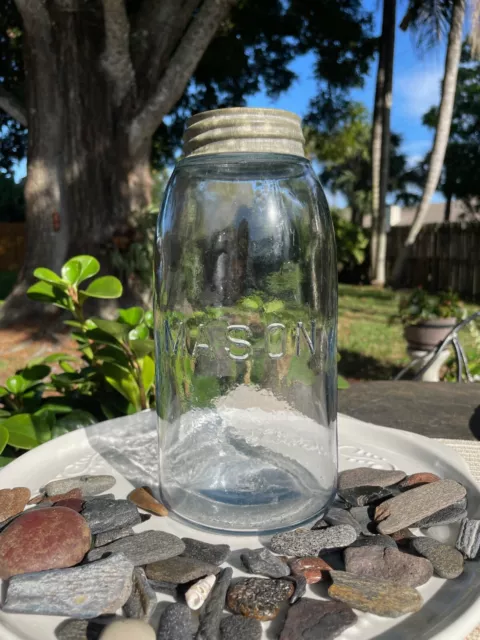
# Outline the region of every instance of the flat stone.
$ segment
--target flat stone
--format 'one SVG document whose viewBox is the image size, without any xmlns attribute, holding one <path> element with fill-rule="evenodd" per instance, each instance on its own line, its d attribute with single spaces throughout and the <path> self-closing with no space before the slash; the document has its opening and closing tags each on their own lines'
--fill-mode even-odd
<svg viewBox="0 0 480 640">
<path fill-rule="evenodd" d="M 80 489 L 76 488 L 61 494 L 44 497 L 40 504 L 47 502 L 54 504 L 58 503 L 60 501 L 68 500 L 72 499 L 83 500 L 83 495 Z"/>
<path fill-rule="evenodd" d="M 351 507 L 349 511 L 351 515 L 359 524 L 361 528 L 361 534 L 365 536 L 376 535 L 376 524 L 374 521 L 374 517 L 375 507 L 371 505 L 370 506 L 356 507 Z"/>
<path fill-rule="evenodd" d="M 124 537 L 114 541 L 102 547 L 95 548 L 89 552 L 86 559 L 89 562 L 97 560 L 113 553 L 122 553 L 136 566 L 142 566 L 177 556 L 186 548 L 180 538 L 171 534 L 162 531 L 148 530 L 137 534 L 133 536 Z"/>
<path fill-rule="evenodd" d="M 60 500 L 55 503 L 55 506 L 59 506 L 71 509 L 79 513 L 83 510 L 84 503 L 83 499 L 77 499 L 73 498 L 69 499 Z"/>
<path fill-rule="evenodd" d="M 338 491 L 351 488 L 371 486 L 376 487 L 387 487 L 398 483 L 406 477 L 406 473 L 398 470 L 388 470 L 376 469 L 369 467 L 360 467 L 340 472 L 338 478 Z"/>
<path fill-rule="evenodd" d="M 69 492 L 73 489 L 80 489 L 84 497 L 96 495 L 108 490 L 115 485 L 116 481 L 114 477 L 109 475 L 96 475 L 94 476 L 86 475 L 79 476 L 51 481 L 43 488 L 47 496 L 53 496 Z"/>
<path fill-rule="evenodd" d="M 357 621 L 357 616 L 350 607 L 341 602 L 329 602 L 305 598 L 289 608 L 284 626 L 280 636 L 280 640 L 332 640 L 338 636 Z"/>
<path fill-rule="evenodd" d="M 140 619 L 146 622 L 149 622 L 157 606 L 157 600 L 155 592 L 147 580 L 144 570 L 139 567 L 135 567 L 133 574 L 133 583 L 131 595 L 123 607 L 124 612 L 127 618 L 131 618 Z"/>
<path fill-rule="evenodd" d="M 455 548 L 428 537 L 417 537 L 411 541 L 411 547 L 418 553 L 429 560 L 432 564 L 435 572 L 439 577 L 447 579 L 455 579 L 463 573 L 464 567 L 464 561 L 462 553 Z"/>
<path fill-rule="evenodd" d="M 378 504 L 394 495 L 392 488 L 387 488 L 370 486 L 358 487 L 354 487 L 340 491 L 338 491 L 338 495 L 350 506 L 364 506 L 374 504 Z"/>
<path fill-rule="evenodd" d="M 221 636 L 222 640 L 262 640 L 262 626 L 259 620 L 248 618 L 238 615 L 229 615 L 221 621 L 220 628 Z"/>
<path fill-rule="evenodd" d="M 177 594 L 177 584 L 175 583 L 163 581 L 157 581 L 149 579 L 149 583 L 153 590 L 157 592 L 174 596 L 178 595 Z"/>
<path fill-rule="evenodd" d="M 421 528 L 429 528 L 435 526 L 439 526 L 453 524 L 461 521 L 468 517 L 467 508 L 467 500 L 465 497 L 464 499 L 437 512 L 411 525 L 412 527 Z"/>
<path fill-rule="evenodd" d="M 417 473 L 410 475 L 400 482 L 398 486 L 401 490 L 408 490 L 412 488 L 433 482 L 441 481 L 441 478 L 437 475 L 432 473 L 426 472 Z"/>
<path fill-rule="evenodd" d="M 348 510 L 342 509 L 338 507 L 331 507 L 326 514 L 323 519 L 330 525 L 349 525 L 353 527 L 359 536 L 362 532 L 362 526 L 352 515 Z"/>
<path fill-rule="evenodd" d="M 139 620 L 117 620 L 108 625 L 104 630 L 100 637 L 100 640 L 156 640 L 156 634 L 153 628 L 148 624 Z"/>
<path fill-rule="evenodd" d="M 321 553 L 333 549 L 343 548 L 348 546 L 357 539 L 357 534 L 354 528 L 349 525 L 337 525 L 325 529 L 315 530 L 299 529 L 274 535 L 271 540 L 270 545 L 272 551 L 278 554 L 285 554 L 299 557 L 319 555 Z"/>
<path fill-rule="evenodd" d="M 316 530 L 326 528 L 330 525 L 322 518 L 316 522 L 315 523 L 311 528 L 312 530 Z"/>
<path fill-rule="evenodd" d="M 299 574 L 297 575 L 289 575 L 283 579 L 290 581 L 294 586 L 294 591 L 292 595 L 289 600 L 290 604 L 294 604 L 296 602 L 305 595 L 306 591 L 307 583 L 305 576 Z"/>
<path fill-rule="evenodd" d="M 186 537 L 181 539 L 185 545 L 185 549 L 182 555 L 184 556 L 193 558 L 200 561 L 205 562 L 219 566 L 228 560 L 231 552 L 230 546 L 226 544 L 222 544 L 214 545 L 191 538 Z"/>
<path fill-rule="evenodd" d="M 168 516 L 168 511 L 165 506 L 161 503 L 152 495 L 151 490 L 147 487 L 139 487 L 130 492 L 127 497 L 129 500 L 139 508 L 145 510 L 162 517 Z"/>
<path fill-rule="evenodd" d="M 89 502 L 97 500 L 116 500 L 116 496 L 112 493 L 103 493 L 105 494 L 89 496 L 84 496 L 84 500 L 85 502 Z"/>
<path fill-rule="evenodd" d="M 394 549 L 398 548 L 397 544 L 393 538 L 389 536 L 379 535 L 370 535 L 372 536 L 358 538 L 349 548 L 367 547 L 374 546 L 379 546 L 384 548 L 389 547 Z"/>
<path fill-rule="evenodd" d="M 46 508 L 29 510 L 15 518 L 0 534 L 0 577 L 5 580 L 12 576 L 28 573 L 68 567 L 78 564 L 89 549 L 91 544 L 91 536 L 89 527 L 84 518 L 72 510 L 61 507 Z"/>
<path fill-rule="evenodd" d="M 11 613 L 68 616 L 80 618 L 92 618 L 105 614 L 113 614 L 126 603 L 131 593 L 133 566 L 131 562 L 120 553 L 107 559 L 73 568 L 51 570 L 15 576 L 10 579 L 3 611 Z"/>
<path fill-rule="evenodd" d="M 297 558 L 290 561 L 290 567 L 292 575 L 304 575 L 307 584 L 315 584 L 329 577 L 329 572 L 332 568 L 326 561 L 318 557 L 315 556 L 311 557 Z"/>
<path fill-rule="evenodd" d="M 127 500 L 112 500 L 108 499 L 102 500 L 99 499 L 86 502 L 82 511 L 82 515 L 87 521 L 90 527 L 92 534 L 96 534 L 115 529 L 121 528 L 127 526 L 133 526 L 141 523 L 141 518 L 135 505 Z"/>
<path fill-rule="evenodd" d="M 31 493 L 29 489 L 24 487 L 18 487 L 11 489 L 0 489 L 0 523 L 22 512 L 30 499 Z"/>
<path fill-rule="evenodd" d="M 354 608 L 381 616 L 394 618 L 420 610 L 423 605 L 423 598 L 417 590 L 411 587 L 399 585 L 394 583 L 376 578 L 368 578 L 345 572 L 332 571 L 331 575 L 333 582 L 328 591 L 329 596 L 333 599 L 343 602 Z"/>
<path fill-rule="evenodd" d="M 456 548 L 463 554 L 466 559 L 475 559 L 478 557 L 480 548 L 480 520 L 469 519 L 465 519 L 461 525 L 456 543 Z"/>
<path fill-rule="evenodd" d="M 294 585 L 287 580 L 283 579 L 246 578 L 239 580 L 229 588 L 227 596 L 227 604 L 229 609 L 234 613 L 259 620 L 265 621 L 274 619 L 279 613 L 281 603 L 290 599 L 294 592 Z"/>
<path fill-rule="evenodd" d="M 466 489 L 456 481 L 448 479 L 423 485 L 410 490 L 385 501 L 376 508 L 375 517 L 378 533 L 389 534 L 409 526 L 463 499 L 466 494 Z"/>
<path fill-rule="evenodd" d="M 217 566 L 190 558 L 178 556 L 148 564 L 144 569 L 149 580 L 164 582 L 170 582 L 176 584 L 184 584 L 198 579 L 210 574 L 217 575 L 221 569 Z"/>
<path fill-rule="evenodd" d="M 398 546 L 404 546 L 409 544 L 411 539 L 416 537 L 409 528 L 405 528 L 398 531 L 391 533 L 388 537 L 395 541 Z"/>
<path fill-rule="evenodd" d="M 223 610 L 225 606 L 226 597 L 231 581 L 233 572 L 231 568 L 227 568 L 222 570 L 200 614 L 199 628 L 195 637 L 196 640 L 220 640 L 220 626 Z"/>
<path fill-rule="evenodd" d="M 246 569 L 250 573 L 273 578 L 280 578 L 290 575 L 290 569 L 288 564 L 265 548 L 249 550 L 241 554 L 241 560 Z"/>
<path fill-rule="evenodd" d="M 433 567 L 430 561 L 425 558 L 412 555 L 387 547 L 372 546 L 368 547 L 350 547 L 344 551 L 346 571 L 360 576 L 391 581 L 393 583 L 412 587 L 416 587 L 426 583 L 433 575 Z"/>
<path fill-rule="evenodd" d="M 186 605 L 178 603 L 174 603 L 167 606 L 161 617 L 157 633 L 157 640 L 191 640 L 193 633 L 193 629 L 192 616 L 190 610 Z"/>
<path fill-rule="evenodd" d="M 101 533 L 97 534 L 94 538 L 94 547 L 102 547 L 110 543 L 125 537 L 134 535 L 134 531 L 132 527 L 127 526 L 116 529 L 112 529 L 108 531 Z"/>
<path fill-rule="evenodd" d="M 101 618 L 94 620 L 72 619 L 66 620 L 56 627 L 55 632 L 55 638 L 58 640 L 98 640 L 105 627 L 109 622 L 108 618 Z"/>
</svg>

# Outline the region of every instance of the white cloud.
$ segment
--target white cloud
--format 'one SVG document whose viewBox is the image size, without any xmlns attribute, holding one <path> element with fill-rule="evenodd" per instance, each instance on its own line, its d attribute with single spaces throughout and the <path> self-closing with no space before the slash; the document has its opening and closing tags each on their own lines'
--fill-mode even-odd
<svg viewBox="0 0 480 640">
<path fill-rule="evenodd" d="M 426 66 L 422 69 L 409 72 L 404 70 L 394 78 L 394 95 L 393 100 L 394 108 L 400 110 L 405 115 L 420 118 L 433 106 L 438 105 L 440 100 L 440 92 L 441 80 L 443 76 L 443 68 L 438 64 Z"/>
</svg>

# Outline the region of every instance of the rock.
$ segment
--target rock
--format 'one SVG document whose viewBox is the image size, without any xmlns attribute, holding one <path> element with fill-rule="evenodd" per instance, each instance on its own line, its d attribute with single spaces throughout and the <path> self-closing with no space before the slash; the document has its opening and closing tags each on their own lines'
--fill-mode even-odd
<svg viewBox="0 0 480 640">
<path fill-rule="evenodd" d="M 415 487 L 434 482 L 440 481 L 442 479 L 437 475 L 432 473 L 426 472 L 417 473 L 410 475 L 400 482 L 398 486 L 402 491 L 409 490 Z"/>
<path fill-rule="evenodd" d="M 55 632 L 55 638 L 58 640 L 98 640 L 102 632 L 109 621 L 108 618 L 102 618 L 93 620 L 72 619 L 66 620 L 56 627 Z"/>
<path fill-rule="evenodd" d="M 188 589 L 185 594 L 185 599 L 187 604 L 191 610 L 197 610 L 201 608 L 211 591 L 217 578 L 212 574 L 211 574 L 199 580 Z"/>
<path fill-rule="evenodd" d="M 24 487 L 18 487 L 11 489 L 0 489 L 0 523 L 22 512 L 30 499 L 31 493 L 29 489 Z"/>
<path fill-rule="evenodd" d="M 429 560 L 432 564 L 435 572 L 439 577 L 447 579 L 455 579 L 463 573 L 464 565 L 463 555 L 456 549 L 431 538 L 425 537 L 416 537 L 411 542 L 411 547 L 418 553 Z"/>
<path fill-rule="evenodd" d="M 141 518 L 135 505 L 127 500 L 112 500 L 108 499 L 104 500 L 97 499 L 86 502 L 82 511 L 82 515 L 87 521 L 93 534 L 97 534 L 103 532 L 128 526 L 133 526 L 141 522 Z"/>
<path fill-rule="evenodd" d="M 371 486 L 367 486 L 363 487 L 355 487 L 348 489 L 338 491 L 338 495 L 350 506 L 364 506 L 373 504 L 377 504 L 390 497 L 394 494 L 392 488 L 387 488 Z"/>
<path fill-rule="evenodd" d="M 368 547 L 372 546 L 389 547 L 394 549 L 398 548 L 397 544 L 393 538 L 389 536 L 379 535 L 370 535 L 372 536 L 358 538 L 349 548 Z"/>
<path fill-rule="evenodd" d="M 78 500 L 83 500 L 83 495 L 80 489 L 76 488 L 61 494 L 44 497 L 40 504 L 45 502 L 55 504 L 61 501 L 73 499 Z"/>
<path fill-rule="evenodd" d="M 437 526 L 453 524 L 461 521 L 468 517 L 467 508 L 467 499 L 465 498 L 457 503 L 449 506 L 411 525 L 412 527 L 421 528 L 427 528 Z"/>
<path fill-rule="evenodd" d="M 430 561 L 424 558 L 405 553 L 388 547 L 371 546 L 367 547 L 349 548 L 344 551 L 346 571 L 363 577 L 376 578 L 411 587 L 416 587 L 426 583 L 433 575 L 433 567 Z"/>
<path fill-rule="evenodd" d="M 69 567 L 78 564 L 90 547 L 91 541 L 90 529 L 82 516 L 72 510 L 61 507 L 46 508 L 30 510 L 16 517 L 0 534 L 0 578 L 7 579 L 11 576 L 27 573 Z"/>
<path fill-rule="evenodd" d="M 338 490 L 340 491 L 351 488 L 372 486 L 373 487 L 388 487 L 396 484 L 403 480 L 406 476 L 406 472 L 395 470 L 388 470 L 376 469 L 369 467 L 360 467 L 340 472 L 338 478 Z"/>
<path fill-rule="evenodd" d="M 220 628 L 221 636 L 222 640 L 261 640 L 262 636 L 262 625 L 258 620 L 237 615 L 229 615 L 221 621 Z"/>
<path fill-rule="evenodd" d="M 97 500 L 116 500 L 116 496 L 112 493 L 108 493 L 104 494 L 91 496 L 84 496 L 84 500 L 85 502 L 89 502 Z"/>
<path fill-rule="evenodd" d="M 60 500 L 54 504 L 55 506 L 68 508 L 73 510 L 79 513 L 82 511 L 84 503 L 83 499 L 77 499 L 74 498 L 70 499 Z"/>
<path fill-rule="evenodd" d="M 416 612 L 423 606 L 423 598 L 416 589 L 375 578 L 368 578 L 345 572 L 332 571 L 331 575 L 333 582 L 328 591 L 330 597 L 345 603 L 354 608 L 381 616 L 390 617 L 398 617 L 408 613 Z"/>
<path fill-rule="evenodd" d="M 398 531 L 391 533 L 388 537 L 395 541 L 398 546 L 404 546 L 409 544 L 410 540 L 416 537 L 407 527 Z"/>
<path fill-rule="evenodd" d="M 294 591 L 292 595 L 289 600 L 290 604 L 294 604 L 296 602 L 305 595 L 306 591 L 307 583 L 305 576 L 301 575 L 290 575 L 283 579 L 290 581 L 294 586 Z"/>
<path fill-rule="evenodd" d="M 275 580 L 271 579 L 255 578 L 238 579 L 239 580 L 229 588 L 227 596 L 227 604 L 229 609 L 234 613 L 264 621 L 271 620 L 277 616 L 280 610 L 281 603 L 288 600 L 294 594 L 294 587 L 292 583 L 284 579 Z"/>
<path fill-rule="evenodd" d="M 133 565 L 124 555 L 118 554 L 104 560 L 72 568 L 54 570 L 15 576 L 10 579 L 3 611 L 11 613 L 68 616 L 83 618 L 92 618 L 105 614 L 112 614 L 122 607 L 129 598 L 132 588 Z"/>
<path fill-rule="evenodd" d="M 194 640 L 220 640 L 220 624 L 228 590 L 231 582 L 233 572 L 231 568 L 227 568 L 222 570 L 214 587 L 201 612 L 198 630 Z"/>
<path fill-rule="evenodd" d="M 331 507 L 327 513 L 324 517 L 324 520 L 330 525 L 349 525 L 353 527 L 359 536 L 362 532 L 362 527 L 360 523 L 355 519 L 349 511 L 336 507 Z"/>
<path fill-rule="evenodd" d="M 463 554 L 466 559 L 476 559 L 479 553 L 480 547 L 480 520 L 466 519 L 462 522 L 456 543 L 456 548 Z"/>
<path fill-rule="evenodd" d="M 357 616 L 350 607 L 341 602 L 329 602 L 305 598 L 289 608 L 284 626 L 280 636 L 280 640 L 303 640 L 307 639 L 318 640 L 332 640 L 338 636 L 357 621 Z"/>
<path fill-rule="evenodd" d="M 127 618 L 131 618 L 140 619 L 146 622 L 149 622 L 157 606 L 157 600 L 155 592 L 149 583 L 142 568 L 136 567 L 133 573 L 133 583 L 131 595 L 123 607 L 124 612 Z"/>
<path fill-rule="evenodd" d="M 139 620 L 117 620 L 108 625 L 104 630 L 100 637 L 100 640 L 156 640 L 156 635 L 154 629 L 148 624 Z"/>
<path fill-rule="evenodd" d="M 274 535 L 271 540 L 270 545 L 272 551 L 278 554 L 285 554 L 300 557 L 317 555 L 324 551 L 332 549 L 343 548 L 349 546 L 357 537 L 355 529 L 349 525 L 339 525 L 319 530 L 298 529 Z"/>
<path fill-rule="evenodd" d="M 387 500 L 378 506 L 375 511 L 375 517 L 378 533 L 387 534 L 392 533 L 409 526 L 463 499 L 467 493 L 465 487 L 453 480 L 442 480 L 417 487 Z"/>
<path fill-rule="evenodd" d="M 194 539 L 185 537 L 187 538 L 181 538 L 185 545 L 185 549 L 182 555 L 184 556 L 193 558 L 200 561 L 210 563 L 218 566 L 227 561 L 231 551 L 230 546 L 226 544 L 222 544 L 214 545 Z"/>
<path fill-rule="evenodd" d="M 171 595 L 175 597 L 177 594 L 177 585 L 176 583 L 161 581 L 155 581 L 149 579 L 148 581 L 153 590 L 160 593 Z"/>
<path fill-rule="evenodd" d="M 322 518 L 316 522 L 315 523 L 311 528 L 312 530 L 316 530 L 326 528 L 330 525 Z"/>
<path fill-rule="evenodd" d="M 137 506 L 137 507 L 163 517 L 168 516 L 168 511 L 165 506 L 161 503 L 152 495 L 151 490 L 147 487 L 139 487 L 141 488 L 134 489 L 127 497 L 131 502 Z"/>
<path fill-rule="evenodd" d="M 275 578 L 279 578 L 287 576 L 290 574 L 290 568 L 285 562 L 265 548 L 253 550 L 248 550 L 241 554 L 241 560 L 246 569 L 250 573 Z"/>
<path fill-rule="evenodd" d="M 157 640 L 191 640 L 193 633 L 192 617 L 189 609 L 186 605 L 178 603 L 174 603 L 167 606 L 161 617 L 157 633 Z"/>
<path fill-rule="evenodd" d="M 162 531 L 150 530 L 119 539 L 104 546 L 93 549 L 89 552 L 86 558 L 88 562 L 94 561 L 108 556 L 113 553 L 122 553 L 136 566 L 142 566 L 177 556 L 184 551 L 184 543 L 176 536 Z"/>
<path fill-rule="evenodd" d="M 116 529 L 112 529 L 108 531 L 101 533 L 97 534 L 94 538 L 94 548 L 102 547 L 116 540 L 130 536 L 134 535 L 134 531 L 132 527 L 127 526 Z"/>
<path fill-rule="evenodd" d="M 351 507 L 349 512 L 354 519 L 358 522 L 361 528 L 361 534 L 365 536 L 370 536 L 376 534 L 376 525 L 374 521 L 375 506 L 364 506 L 362 507 Z"/>
<path fill-rule="evenodd" d="M 218 566 L 196 560 L 192 558 L 182 557 L 172 557 L 168 559 L 148 564 L 144 569 L 149 580 L 179 584 L 184 584 L 198 579 L 210 574 L 218 575 L 220 569 Z"/>
<path fill-rule="evenodd" d="M 42 494 L 37 495 L 30 499 L 27 503 L 27 505 L 36 505 L 45 500 L 46 496 L 44 493 L 40 493 Z"/>
<path fill-rule="evenodd" d="M 304 575 L 307 584 L 315 584 L 329 577 L 329 572 L 332 568 L 326 561 L 318 557 L 306 557 L 302 558 L 297 558 L 289 562 L 292 575 Z"/>
<path fill-rule="evenodd" d="M 47 496 L 54 496 L 68 492 L 74 489 L 80 489 L 84 497 L 96 495 L 108 490 L 115 485 L 116 481 L 114 477 L 109 475 L 98 475 L 94 476 L 84 475 L 51 481 L 43 488 Z"/>
</svg>

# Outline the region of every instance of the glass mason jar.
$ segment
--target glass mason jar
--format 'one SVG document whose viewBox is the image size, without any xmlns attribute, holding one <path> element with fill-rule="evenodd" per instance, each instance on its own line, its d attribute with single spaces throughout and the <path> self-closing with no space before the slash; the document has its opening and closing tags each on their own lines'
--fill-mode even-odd
<svg viewBox="0 0 480 640">
<path fill-rule="evenodd" d="M 336 409 L 337 386 L 336 351 L 337 300 L 337 267 L 333 226 L 324 193 L 303 151 L 303 138 L 298 116 L 281 110 L 238 108 L 207 112 L 190 118 L 185 136 L 185 158 L 178 163 L 167 186 L 157 228 L 155 312 L 158 423 L 160 456 L 160 488 L 163 500 L 175 514 L 197 526 L 234 533 L 263 533 L 293 528 L 323 514 L 335 491 L 337 467 Z"/>
</svg>

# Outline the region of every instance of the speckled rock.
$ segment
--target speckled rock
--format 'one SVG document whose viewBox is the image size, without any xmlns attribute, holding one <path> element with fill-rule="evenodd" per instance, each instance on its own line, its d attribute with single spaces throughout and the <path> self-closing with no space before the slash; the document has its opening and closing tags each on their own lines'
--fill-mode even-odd
<svg viewBox="0 0 480 640">
<path fill-rule="evenodd" d="M 329 577 L 329 572 L 332 568 L 326 561 L 321 558 L 314 556 L 309 557 L 299 558 L 290 561 L 290 568 L 293 575 L 304 575 L 307 584 L 315 584 Z"/>
<path fill-rule="evenodd" d="M 417 473 L 410 475 L 400 482 L 398 486 L 401 490 L 409 490 L 415 487 L 434 482 L 440 481 L 442 479 L 437 475 L 432 473 L 426 472 Z"/>
<path fill-rule="evenodd" d="M 405 528 L 398 531 L 391 533 L 388 537 L 395 541 L 398 546 L 405 546 L 409 544 L 411 539 L 416 537 L 410 529 Z"/>
<path fill-rule="evenodd" d="M 233 572 L 231 568 L 227 568 L 222 570 L 201 612 L 198 631 L 195 636 L 196 640 L 220 640 L 220 625 L 227 594 L 231 581 Z"/>
<path fill-rule="evenodd" d="M 91 541 L 90 529 L 82 516 L 72 510 L 61 507 L 52 507 L 48 508 L 30 510 L 16 517 L 0 534 L 0 577 L 4 579 L 21 574 L 59 568 L 70 567 L 80 562 L 90 547 Z"/>
<path fill-rule="evenodd" d="M 307 639 L 318 640 L 332 640 L 338 636 L 357 621 L 357 616 L 349 606 L 341 602 L 329 602 L 305 598 L 289 608 L 284 626 L 280 636 L 280 640 L 303 640 Z"/>
<path fill-rule="evenodd" d="M 86 561 L 91 562 L 106 557 L 112 553 L 122 553 L 136 566 L 141 566 L 170 558 L 178 555 L 183 552 L 185 547 L 180 538 L 171 534 L 161 531 L 151 530 L 144 531 L 133 536 L 124 537 L 102 547 L 95 548 L 88 553 Z"/>
<path fill-rule="evenodd" d="M 250 573 L 273 578 L 280 578 L 290 575 L 290 569 L 288 564 L 265 548 L 261 548 L 254 550 L 248 550 L 241 554 L 241 560 L 246 569 Z"/>
<path fill-rule="evenodd" d="M 389 487 L 387 488 L 371 486 L 360 487 L 354 487 L 340 491 L 338 491 L 338 494 L 348 505 L 357 507 L 377 504 L 384 500 L 391 497 L 394 493 L 393 488 Z"/>
<path fill-rule="evenodd" d="M 157 640 L 190 640 L 193 634 L 193 629 L 192 616 L 190 610 L 186 605 L 178 603 L 174 603 L 167 606 L 161 617 L 157 633 Z"/>
<path fill-rule="evenodd" d="M 222 619 L 220 626 L 221 638 L 223 640 L 261 640 L 262 636 L 262 624 L 257 620 L 252 618 L 248 618 L 238 615 L 230 615 Z"/>
<path fill-rule="evenodd" d="M 198 579 L 210 574 L 216 575 L 221 571 L 218 566 L 196 560 L 192 558 L 182 557 L 177 556 L 164 560 L 148 564 L 144 569 L 149 580 L 179 584 L 184 584 Z"/>
<path fill-rule="evenodd" d="M 478 557 L 480 549 L 480 520 L 466 519 L 462 522 L 456 543 L 456 548 L 463 554 L 466 559 L 474 559 Z"/>
<path fill-rule="evenodd" d="M 342 509 L 338 507 L 331 507 L 326 514 L 323 519 L 330 525 L 349 525 L 353 527 L 358 535 L 361 535 L 363 527 L 352 515 L 348 510 Z"/>
<path fill-rule="evenodd" d="M 76 477 L 54 480 L 49 483 L 43 488 L 47 496 L 53 496 L 65 493 L 77 488 L 80 489 L 84 497 L 97 495 L 109 489 L 114 486 L 116 482 L 114 477 L 109 475 L 98 475 L 92 476 L 86 475 L 76 476 Z"/>
<path fill-rule="evenodd" d="M 468 517 L 467 508 L 467 499 L 465 498 L 457 503 L 456 503 L 438 511 L 430 516 L 426 517 L 411 525 L 412 527 L 421 528 L 429 528 L 435 526 L 439 526 L 453 524 L 461 521 Z"/>
<path fill-rule="evenodd" d="M 410 526 L 422 519 L 463 499 L 467 493 L 465 487 L 453 480 L 444 480 L 423 485 L 410 490 L 385 501 L 376 508 L 375 517 L 378 533 L 388 534 Z"/>
<path fill-rule="evenodd" d="M 405 614 L 418 611 L 423 605 L 423 598 L 416 589 L 375 578 L 368 578 L 345 572 L 337 571 L 332 571 L 331 575 L 333 582 L 328 591 L 329 596 L 335 600 L 341 601 L 356 609 L 382 616 L 395 618 Z"/>
<path fill-rule="evenodd" d="M 64 621 L 57 626 L 55 630 L 55 638 L 58 640 L 99 640 L 100 635 L 109 621 L 107 618 L 100 618 L 92 620 L 80 619 L 69 619 Z"/>
<path fill-rule="evenodd" d="M 128 495 L 128 499 L 137 506 L 137 507 L 162 517 L 168 516 L 168 511 L 165 506 L 161 503 L 152 495 L 151 490 L 147 487 L 142 487 L 135 489 Z"/>
<path fill-rule="evenodd" d="M 94 538 L 94 547 L 101 547 L 105 546 L 110 543 L 128 536 L 134 535 L 134 531 L 132 527 L 128 526 L 116 529 L 112 529 L 108 531 L 101 533 L 97 534 Z"/>
<path fill-rule="evenodd" d="M 114 613 L 125 604 L 131 594 L 133 566 L 121 553 L 107 559 L 73 568 L 52 570 L 15 576 L 10 579 L 3 608 L 4 612 L 62 616 L 72 616 L 78 618 L 92 618 L 105 614 Z"/>
<path fill-rule="evenodd" d="M 405 472 L 397 470 L 388 470 L 376 469 L 369 467 L 357 467 L 359 468 L 350 469 L 340 472 L 338 478 L 338 490 L 349 489 L 355 487 L 364 487 L 368 486 L 379 487 L 387 487 L 396 484 L 404 479 L 406 476 Z"/>
<path fill-rule="evenodd" d="M 347 547 L 357 538 L 357 534 L 354 528 L 349 525 L 339 525 L 330 527 L 325 529 L 315 530 L 299 529 L 274 535 L 271 540 L 270 545 L 271 550 L 276 553 L 300 557 L 317 555 L 327 550 Z"/>
<path fill-rule="evenodd" d="M 397 549 L 398 545 L 392 537 L 378 534 L 380 535 L 373 535 L 366 537 L 362 537 L 358 538 L 355 542 L 350 545 L 350 548 L 366 547 L 375 546 L 385 547 L 389 547 L 393 549 Z"/>
<path fill-rule="evenodd" d="M 185 537 L 186 538 L 181 538 L 185 545 L 185 549 L 182 555 L 184 556 L 193 558 L 200 561 L 210 563 L 218 566 L 227 561 L 231 551 L 230 546 L 226 544 L 220 544 L 216 545 Z"/>
<path fill-rule="evenodd" d="M 30 499 L 31 493 L 29 489 L 24 487 L 18 487 L 11 489 L 0 489 L 0 523 L 22 512 Z"/>
<path fill-rule="evenodd" d="M 418 553 L 429 560 L 432 564 L 435 572 L 439 577 L 447 579 L 455 579 L 463 573 L 464 565 L 463 555 L 456 549 L 448 545 L 442 543 L 432 538 L 424 537 L 417 537 L 411 541 L 411 547 Z"/>
<path fill-rule="evenodd" d="M 121 528 L 127 526 L 133 526 L 141 522 L 141 518 L 135 505 L 127 500 L 122 500 L 99 499 L 86 502 L 82 511 L 82 515 L 86 520 L 91 528 L 92 534 L 96 534 L 111 530 Z"/>
<path fill-rule="evenodd" d="M 157 600 L 155 592 L 147 580 L 144 570 L 140 567 L 136 567 L 133 573 L 133 582 L 131 595 L 124 605 L 123 609 L 126 617 L 131 618 L 140 619 L 146 622 L 149 622 L 157 606 Z"/>
<path fill-rule="evenodd" d="M 294 586 L 292 582 L 284 579 L 275 580 L 271 579 L 255 578 L 238 579 L 239 580 L 229 588 L 227 596 L 227 604 L 229 609 L 234 613 L 264 621 L 271 620 L 277 616 L 280 610 L 281 603 L 290 599 L 294 591 Z"/>
<path fill-rule="evenodd" d="M 156 635 L 154 629 L 148 624 L 139 620 L 117 620 L 108 625 L 101 634 L 100 640 L 156 640 Z"/>
<path fill-rule="evenodd" d="M 365 577 L 376 578 L 411 587 L 416 587 L 426 583 L 433 575 L 433 567 L 430 561 L 425 558 L 412 555 L 388 547 L 370 546 L 371 547 L 348 548 L 344 552 L 346 571 Z"/>
</svg>

